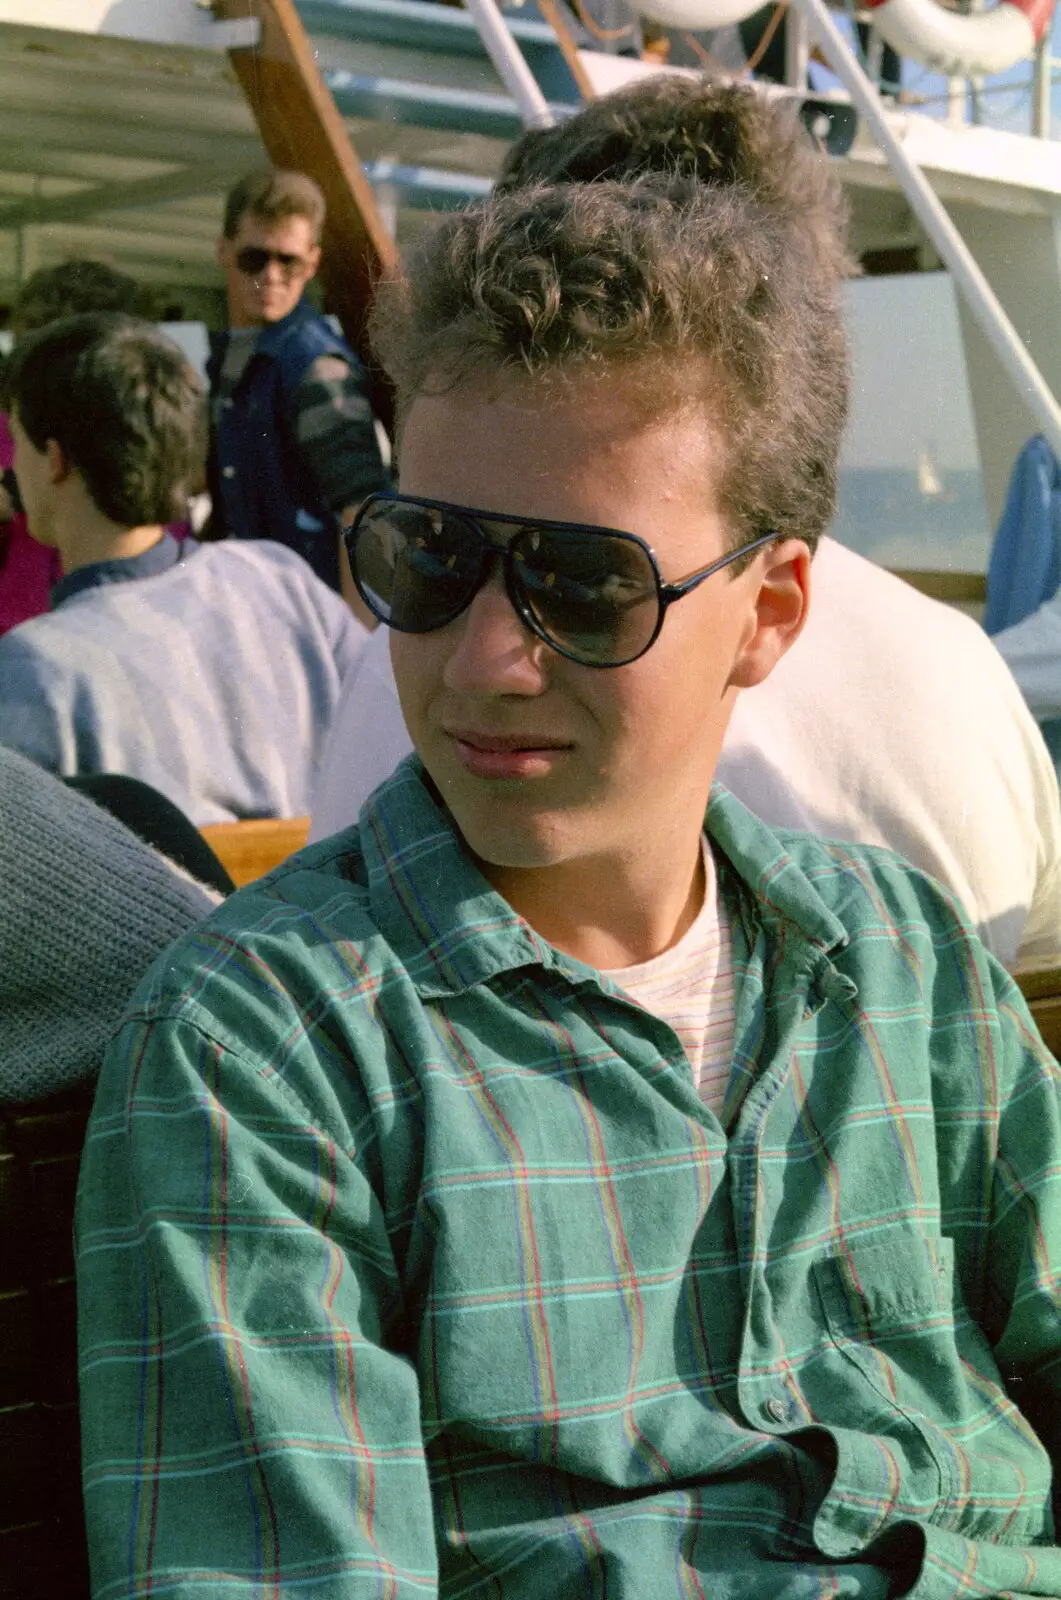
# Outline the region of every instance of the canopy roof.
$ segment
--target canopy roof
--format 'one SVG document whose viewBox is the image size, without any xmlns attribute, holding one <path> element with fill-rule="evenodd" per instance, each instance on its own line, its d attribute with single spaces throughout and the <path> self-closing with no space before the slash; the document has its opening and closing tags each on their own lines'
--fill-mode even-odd
<svg viewBox="0 0 1061 1600">
<path fill-rule="evenodd" d="M 240 173 L 265 160 L 253 121 L 233 74 L 225 46 L 252 42 L 254 23 L 216 24 L 198 0 L 0 0 L 0 306 L 35 267 L 84 254 L 104 259 L 158 288 L 163 311 L 213 321 L 221 312 L 214 247 L 224 190 Z M 486 60 L 468 13 L 419 0 L 298 0 L 322 70 L 402 243 L 433 214 L 486 192 L 506 145 L 519 130 L 518 116 Z M 1055 214 L 1061 205 L 1061 145 L 983 129 L 955 129 L 916 113 L 902 114 L 909 149 L 925 166 L 943 197 L 1016 212 Z M 877 151 L 861 138 L 841 167 L 853 201 L 856 251 L 902 248 L 919 243 L 920 234 Z M 569 73 L 545 24 L 516 16 L 513 28 L 549 99 L 568 110 L 576 99 Z M 584 52 L 584 60 L 602 83 L 643 70 L 637 63 Z"/>
</svg>

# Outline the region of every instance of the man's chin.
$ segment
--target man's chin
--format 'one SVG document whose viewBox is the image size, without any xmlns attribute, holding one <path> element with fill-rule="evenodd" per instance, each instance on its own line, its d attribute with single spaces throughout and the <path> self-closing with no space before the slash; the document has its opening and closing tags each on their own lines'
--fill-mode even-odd
<svg viewBox="0 0 1061 1600">
<path fill-rule="evenodd" d="M 542 870 L 559 864 L 577 853 L 569 824 L 555 814 L 545 814 L 520 819 L 489 817 L 463 807 L 454 812 L 454 819 L 465 844 L 489 878 L 492 871 Z"/>
<path fill-rule="evenodd" d="M 503 783 L 492 786 L 470 777 L 447 761 L 424 762 L 468 849 L 485 868 L 531 870 L 551 867 L 579 853 L 577 810 L 564 806 L 551 785 Z"/>
</svg>

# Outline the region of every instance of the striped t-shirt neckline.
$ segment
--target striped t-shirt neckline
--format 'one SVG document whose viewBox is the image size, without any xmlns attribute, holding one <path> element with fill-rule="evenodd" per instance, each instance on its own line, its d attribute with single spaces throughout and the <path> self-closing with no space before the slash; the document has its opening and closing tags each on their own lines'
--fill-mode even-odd
<svg viewBox="0 0 1061 1600">
<path fill-rule="evenodd" d="M 607 976 L 641 1007 L 669 1025 L 677 1035 L 690 1062 L 700 1097 L 711 1110 L 720 1115 L 729 1081 L 735 1026 L 735 994 L 732 937 L 727 913 L 719 892 L 714 859 L 705 835 L 703 842 L 705 889 L 703 905 L 691 927 L 673 947 L 647 962 L 608 971 Z"/>
</svg>

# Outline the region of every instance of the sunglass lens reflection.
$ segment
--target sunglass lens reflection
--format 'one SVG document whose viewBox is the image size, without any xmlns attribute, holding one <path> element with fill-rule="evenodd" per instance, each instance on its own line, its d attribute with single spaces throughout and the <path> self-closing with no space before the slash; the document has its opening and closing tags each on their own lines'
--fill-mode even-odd
<svg viewBox="0 0 1061 1600">
<path fill-rule="evenodd" d="M 543 631 L 561 650 L 590 664 L 619 664 L 641 653 L 651 637 L 659 612 L 654 570 L 644 550 L 633 542 L 601 535 L 559 530 L 527 529 L 513 541 L 515 578 L 527 607 Z"/>
<path fill-rule="evenodd" d="M 406 632 L 426 632 L 444 625 L 460 613 L 472 598 L 481 572 L 483 541 L 474 528 L 455 515 L 433 508 L 391 505 L 368 514 L 359 529 L 355 553 L 356 574 L 371 608 L 389 625 Z"/>
</svg>

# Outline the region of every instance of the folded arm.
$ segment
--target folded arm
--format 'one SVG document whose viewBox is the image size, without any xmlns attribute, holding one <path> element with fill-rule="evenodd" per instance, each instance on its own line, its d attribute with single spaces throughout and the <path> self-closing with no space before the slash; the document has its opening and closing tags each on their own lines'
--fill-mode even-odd
<svg viewBox="0 0 1061 1600">
<path fill-rule="evenodd" d="M 303 1104 L 280 1073 L 235 1055 L 185 1020 L 129 1021 L 108 1055 L 85 1151 L 78 1205 L 79 1322 L 86 1516 L 96 1597 L 298 1594 L 420 1596 L 436 1593 L 434 1537 L 414 1369 L 386 1347 L 386 1322 L 395 1312 L 400 1287 L 384 1219 L 358 1147 L 371 1141 L 369 1118 L 353 1127 L 329 1105 L 323 1118 Z"/>
</svg>

